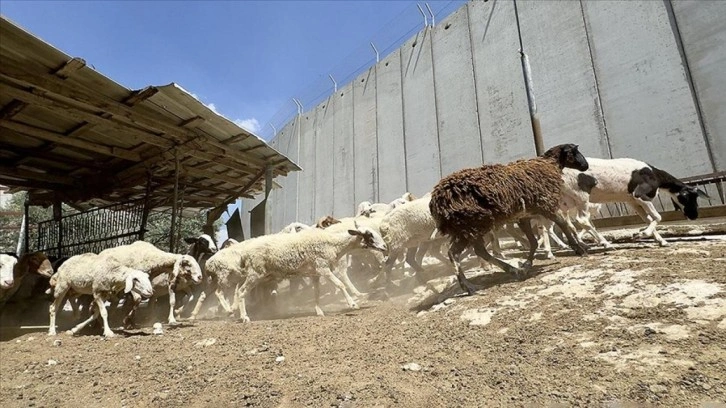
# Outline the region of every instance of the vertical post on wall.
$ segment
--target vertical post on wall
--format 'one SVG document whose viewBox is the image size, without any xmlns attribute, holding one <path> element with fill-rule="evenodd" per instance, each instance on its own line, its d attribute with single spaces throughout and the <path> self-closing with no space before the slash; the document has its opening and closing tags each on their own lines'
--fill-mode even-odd
<svg viewBox="0 0 726 408">
<path fill-rule="evenodd" d="M 519 49 L 524 79 L 530 114 L 532 128 L 536 153 L 538 156 L 544 154 L 544 145 L 542 137 L 540 123 L 535 100 L 531 71 L 528 56 L 524 51 L 518 12 L 516 0 L 513 1 L 520 48 Z"/>
<path fill-rule="evenodd" d="M 152 178 L 150 170 L 147 175 L 147 181 L 144 200 L 144 204 L 142 212 L 142 216 L 139 234 L 139 240 L 143 240 L 147 231 L 146 227 L 150 210 L 150 206 L 151 202 L 150 198 L 151 194 L 151 186 Z"/>
<path fill-rule="evenodd" d="M 176 252 L 174 243 L 175 235 L 176 222 L 177 208 L 178 190 L 179 182 L 179 164 L 178 151 L 175 149 L 174 155 L 175 159 L 175 177 L 173 193 L 172 212 L 171 219 L 171 223 L 169 235 L 169 252 Z"/>
<path fill-rule="evenodd" d="M 269 195 L 272 188 L 273 170 L 272 166 L 267 166 L 265 169 L 265 212 L 267 212 Z M 271 229 L 267 222 L 265 222 L 265 234 L 271 234 Z M 267 220 L 267 214 L 265 214 L 265 220 Z"/>
</svg>

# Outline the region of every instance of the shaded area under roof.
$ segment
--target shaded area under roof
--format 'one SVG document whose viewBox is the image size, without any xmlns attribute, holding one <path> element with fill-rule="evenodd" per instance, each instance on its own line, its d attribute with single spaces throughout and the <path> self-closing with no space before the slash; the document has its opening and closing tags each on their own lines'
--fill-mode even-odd
<svg viewBox="0 0 726 408">
<path fill-rule="evenodd" d="M 177 160 L 179 172 L 179 183 L 186 207 L 202 208 L 217 207 L 264 190 L 266 169 L 270 169 L 272 176 L 283 176 L 300 169 L 296 164 L 266 144 L 262 139 L 212 111 L 178 85 L 151 86 L 135 91 L 129 90 L 86 65 L 84 60 L 69 56 L 2 17 L 0 21 L 0 182 L 14 190 L 28 190 L 32 205 L 49 205 L 58 200 L 82 206 L 95 206 L 145 197 L 149 175 L 152 207 L 170 206 L 173 196 Z"/>
</svg>

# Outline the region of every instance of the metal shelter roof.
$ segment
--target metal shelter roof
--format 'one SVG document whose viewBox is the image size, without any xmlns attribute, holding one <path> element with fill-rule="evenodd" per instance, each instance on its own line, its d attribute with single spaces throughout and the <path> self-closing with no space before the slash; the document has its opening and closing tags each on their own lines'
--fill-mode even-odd
<svg viewBox="0 0 726 408">
<path fill-rule="evenodd" d="M 301 168 L 253 134 L 214 112 L 178 85 L 150 86 L 133 92 L 89 67 L 83 59 L 71 57 L 0 16 L 0 183 L 17 190 L 27 190 L 32 204 L 48 205 L 58 200 L 83 206 L 101 205 L 144 197 L 148 179 L 151 174 L 150 190 L 152 207 L 169 206 L 172 200 L 175 181 L 175 168 L 178 159 L 179 185 L 183 187 L 185 207 L 201 208 L 215 207 L 264 190 L 266 169 L 271 169 L 274 178 Z"/>
</svg>

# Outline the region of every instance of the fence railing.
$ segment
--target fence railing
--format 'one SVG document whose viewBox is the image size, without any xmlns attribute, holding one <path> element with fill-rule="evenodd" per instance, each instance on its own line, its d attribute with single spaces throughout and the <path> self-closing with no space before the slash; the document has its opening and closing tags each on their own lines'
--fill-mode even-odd
<svg viewBox="0 0 726 408">
<path fill-rule="evenodd" d="M 65 257 L 88 252 L 97 253 L 107 248 L 131 243 L 142 238 L 143 232 L 144 219 L 148 213 L 144 199 L 114 204 L 64 216 L 59 219 L 53 219 L 40 222 L 37 227 L 37 243 L 35 249 L 59 257 Z"/>
</svg>

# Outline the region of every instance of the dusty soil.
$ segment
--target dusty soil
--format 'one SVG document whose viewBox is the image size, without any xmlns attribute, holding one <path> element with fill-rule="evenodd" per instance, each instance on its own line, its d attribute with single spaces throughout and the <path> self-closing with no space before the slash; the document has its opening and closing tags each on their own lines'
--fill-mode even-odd
<svg viewBox="0 0 726 408">
<path fill-rule="evenodd" d="M 580 258 L 561 251 L 555 260 L 537 260 L 534 276 L 519 282 L 502 273 L 482 272 L 474 280 L 484 288 L 473 296 L 454 295 L 449 276 L 385 301 L 368 301 L 361 310 L 347 311 L 340 295 L 329 294 L 326 317 L 315 317 L 310 301 L 276 319 L 254 321 L 250 324 L 212 319 L 165 328 L 162 336 L 153 335 L 149 326 L 104 340 L 98 326 L 79 336 L 46 337 L 44 328 L 20 330 L 2 329 L 0 403 L 4 407 L 97 406 L 101 407 L 140 406 L 370 407 L 477 406 L 670 406 L 675 407 L 720 406 L 726 401 L 726 238 L 675 240 L 670 247 L 660 248 L 651 243 L 619 243 L 615 249 Z M 60 329 L 69 329 L 73 323 L 69 314 L 59 316 Z"/>
</svg>

